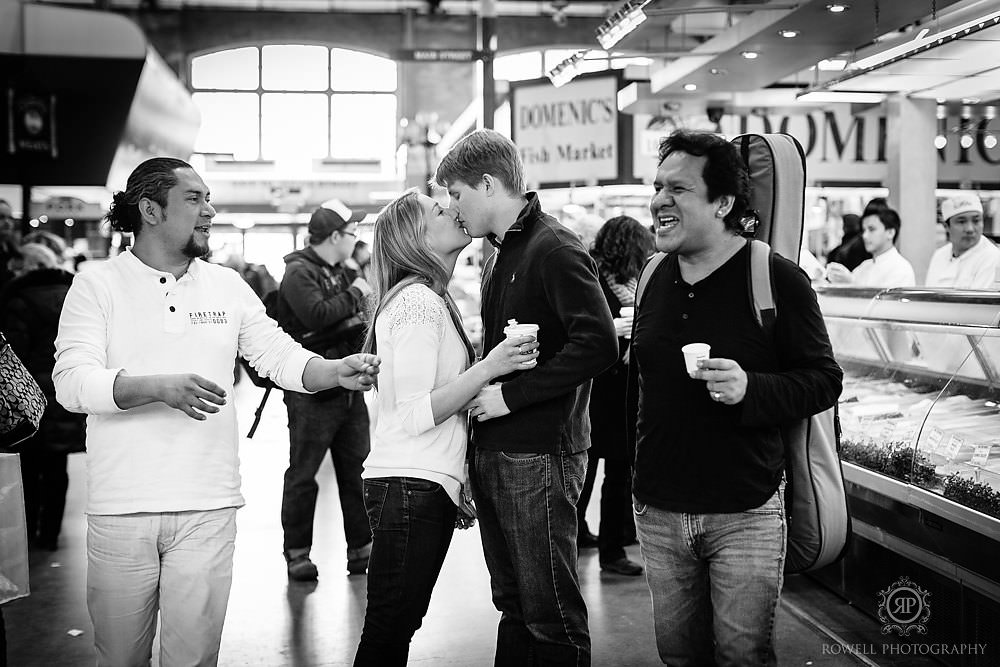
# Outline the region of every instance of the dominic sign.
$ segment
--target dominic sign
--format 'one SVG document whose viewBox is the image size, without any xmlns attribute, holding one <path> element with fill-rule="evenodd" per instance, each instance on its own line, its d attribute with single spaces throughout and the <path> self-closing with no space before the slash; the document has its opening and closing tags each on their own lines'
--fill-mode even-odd
<svg viewBox="0 0 1000 667">
<path fill-rule="evenodd" d="M 522 85 L 513 89 L 511 109 L 513 138 L 520 151 L 528 182 L 535 184 L 567 183 L 571 182 L 595 184 L 599 181 L 616 180 L 619 176 L 617 78 L 613 76 L 577 79 L 557 89 L 547 81 Z"/>
</svg>

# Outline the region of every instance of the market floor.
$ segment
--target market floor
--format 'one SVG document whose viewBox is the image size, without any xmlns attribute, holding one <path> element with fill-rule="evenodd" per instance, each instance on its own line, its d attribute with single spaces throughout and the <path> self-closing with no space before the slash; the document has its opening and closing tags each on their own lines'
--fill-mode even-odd
<svg viewBox="0 0 1000 667">
<path fill-rule="evenodd" d="M 220 665 L 315 666 L 351 665 L 365 614 L 366 576 L 348 576 L 345 567 L 345 546 L 332 466 L 325 464 L 318 478 L 321 485 L 313 557 L 320 570 L 320 581 L 311 585 L 288 582 L 281 553 L 280 502 L 283 472 L 287 464 L 287 434 L 285 412 L 279 393 L 271 397 L 256 437 L 241 444 L 243 484 L 247 505 L 239 511 L 234 579 L 220 655 Z M 8 635 L 10 667 L 56 667 L 94 664 L 91 626 L 85 603 L 85 456 L 70 456 L 70 487 L 59 551 L 31 551 L 31 596 L 4 606 Z M 498 612 L 493 608 L 478 530 L 457 531 L 424 623 L 412 642 L 410 664 L 478 667 L 492 664 Z M 648 593 L 644 578 L 610 575 L 600 572 L 596 549 L 582 552 L 579 569 L 590 616 L 594 665 L 635 666 L 660 664 L 655 650 Z M 852 634 L 851 629 L 877 631 L 878 624 L 800 576 L 788 580 L 778 619 L 778 648 L 780 665 L 838 666 L 877 663 L 848 655 L 835 638 L 845 636 L 852 642 L 863 640 L 864 632 Z M 238 414 L 245 432 L 262 391 L 243 382 L 237 389 Z M 589 506 L 590 526 L 597 528 L 598 493 Z M 629 547 L 630 558 L 641 562 L 638 546 Z"/>
</svg>

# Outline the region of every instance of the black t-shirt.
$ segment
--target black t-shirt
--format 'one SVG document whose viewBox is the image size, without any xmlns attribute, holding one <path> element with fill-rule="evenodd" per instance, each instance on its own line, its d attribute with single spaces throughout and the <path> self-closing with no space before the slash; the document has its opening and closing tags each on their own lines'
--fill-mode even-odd
<svg viewBox="0 0 1000 667">
<path fill-rule="evenodd" d="M 808 279 L 797 266 L 777 255 L 773 262 L 774 293 L 778 316 L 773 330 L 765 331 L 756 322 L 747 287 L 749 252 L 745 247 L 714 272 L 691 286 L 682 279 L 676 257 L 667 258 L 649 280 L 637 315 L 632 355 L 638 366 L 640 387 L 634 493 L 640 501 L 665 510 L 692 513 L 738 512 L 760 506 L 774 493 L 781 479 L 784 459 L 779 424 L 811 415 L 833 404 L 840 394 L 842 373 L 835 361 L 817 301 Z M 711 400 L 705 382 L 688 377 L 680 347 L 693 341 L 711 344 L 711 357 L 735 360 L 748 375 L 747 395 L 740 404 L 729 406 Z"/>
</svg>

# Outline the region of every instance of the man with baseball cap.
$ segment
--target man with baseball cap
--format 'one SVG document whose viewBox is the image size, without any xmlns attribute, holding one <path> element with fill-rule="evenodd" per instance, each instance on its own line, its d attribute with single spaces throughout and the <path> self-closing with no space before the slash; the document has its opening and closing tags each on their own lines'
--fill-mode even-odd
<svg viewBox="0 0 1000 667">
<path fill-rule="evenodd" d="M 363 462 L 369 452 L 369 419 L 365 403 L 345 391 L 331 390 L 310 395 L 284 392 L 290 435 L 289 466 L 285 474 L 281 512 L 284 541 L 283 547 L 289 579 L 304 581 L 316 580 L 319 571 L 310 559 L 318 486 L 314 478 L 328 451 L 335 469 L 347 545 L 347 570 L 351 574 L 365 573 L 371 546 L 371 535 L 363 498 L 361 475 Z M 353 211 L 339 200 L 326 201 L 314 211 L 308 224 L 309 246 L 285 256 L 286 269 L 278 291 L 277 312 L 279 325 L 304 347 L 326 358 L 339 358 L 339 350 L 360 350 L 364 328 L 364 302 L 372 290 L 367 282 L 345 264 L 354 250 L 358 225 L 365 213 Z"/>
<path fill-rule="evenodd" d="M 933 253 L 927 272 L 926 285 L 930 286 L 972 289 L 989 289 L 994 282 L 1000 262 L 1000 249 L 983 235 L 983 209 L 980 199 L 974 193 L 964 193 L 944 200 L 941 205 L 941 213 L 947 233 L 949 242 Z"/>
</svg>

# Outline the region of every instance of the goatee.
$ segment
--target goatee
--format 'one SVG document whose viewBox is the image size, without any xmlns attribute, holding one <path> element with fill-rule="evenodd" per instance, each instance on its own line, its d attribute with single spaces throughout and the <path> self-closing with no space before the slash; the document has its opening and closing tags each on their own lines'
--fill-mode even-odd
<svg viewBox="0 0 1000 667">
<path fill-rule="evenodd" d="M 207 244 L 204 246 L 199 245 L 193 234 L 188 240 L 186 244 L 182 249 L 182 254 L 191 259 L 201 258 L 204 259 L 208 257 L 211 251 Z"/>
</svg>

